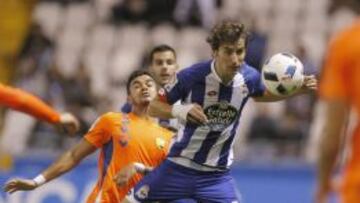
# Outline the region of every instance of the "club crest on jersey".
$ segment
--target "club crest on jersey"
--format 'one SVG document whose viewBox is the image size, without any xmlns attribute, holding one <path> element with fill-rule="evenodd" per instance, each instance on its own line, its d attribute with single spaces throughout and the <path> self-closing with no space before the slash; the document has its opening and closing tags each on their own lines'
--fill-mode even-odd
<svg viewBox="0 0 360 203">
<path fill-rule="evenodd" d="M 150 189 L 148 185 L 143 185 L 135 194 L 136 197 L 141 200 L 147 198 L 148 196 L 148 192 L 149 194 Z"/>
<path fill-rule="evenodd" d="M 156 143 L 157 148 L 160 149 L 164 149 L 166 142 L 163 138 L 157 137 L 155 141 Z"/>
<path fill-rule="evenodd" d="M 219 131 L 219 132 L 224 130 L 230 125 L 234 122 L 238 115 L 238 110 L 228 102 L 226 101 L 221 101 L 221 102 L 211 105 L 205 108 L 204 112 L 208 118 L 208 122 L 207 126 L 208 128 L 209 126 L 212 131 Z"/>
</svg>

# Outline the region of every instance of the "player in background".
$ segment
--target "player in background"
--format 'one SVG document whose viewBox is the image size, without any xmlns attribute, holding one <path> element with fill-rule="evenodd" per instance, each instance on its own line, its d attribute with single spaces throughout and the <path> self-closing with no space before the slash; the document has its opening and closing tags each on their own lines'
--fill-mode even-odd
<svg viewBox="0 0 360 203">
<path fill-rule="evenodd" d="M 157 168 L 143 178 L 135 188 L 134 195 L 135 199 L 142 202 L 154 201 L 167 202 L 174 199 L 191 198 L 201 202 L 229 202 L 233 203 L 239 201 L 234 185 L 234 181 L 230 174 L 229 169 L 233 159 L 233 151 L 232 147 L 242 109 L 249 98 L 253 98 L 257 101 L 277 101 L 287 98 L 273 95 L 264 89 L 258 72 L 244 62 L 246 47 L 247 33 L 243 24 L 229 21 L 224 21 L 213 28 L 207 40 L 213 51 L 213 59 L 193 65 L 178 73 L 176 83 L 163 94 L 151 102 L 149 110 L 151 115 L 165 119 L 176 118 L 185 122 L 180 128 L 177 134 L 177 139 L 172 146 L 167 159 Z M 316 89 L 317 82 L 314 76 L 305 76 L 304 84 L 301 93 Z M 181 99 L 182 104 L 172 105 Z"/>
<path fill-rule="evenodd" d="M 159 88 L 164 88 L 166 89 L 171 87 L 175 83 L 176 79 L 176 72 L 179 67 L 177 63 L 177 58 L 175 50 L 171 46 L 164 44 L 154 46 L 151 50 L 148 57 L 148 69 L 154 78 Z M 159 119 L 159 124 L 164 127 L 168 128 L 169 130 L 176 131 L 178 127 L 178 123 L 177 119 Z M 131 105 L 127 102 L 121 109 L 121 111 L 127 113 L 131 111 Z"/>
<path fill-rule="evenodd" d="M 360 115 L 360 19 L 358 18 L 352 25 L 338 34 L 331 40 L 325 60 L 319 91 L 320 100 L 325 106 L 325 115 L 324 113 L 325 124 L 322 131 L 318 164 L 316 203 L 323 203 L 328 202 L 328 195 L 333 191 L 332 180 L 332 175 L 335 170 L 341 144 L 345 136 L 345 130 L 349 117 L 350 111 L 354 110 L 357 115 Z M 342 203 L 356 203 L 360 202 L 360 123 L 358 120 L 350 141 L 351 150 L 344 169 L 339 190 Z M 331 0 L 331 11 L 338 7 L 347 6 L 358 14 L 360 13 L 360 0 Z"/>
<path fill-rule="evenodd" d="M 40 120 L 45 121 L 54 125 L 65 131 L 65 132 L 69 134 L 73 134 L 78 131 L 79 127 L 79 122 L 72 114 L 68 113 L 63 113 L 61 114 L 46 104 L 38 98 L 31 94 L 19 89 L 0 84 L 0 105 L 8 107 L 13 109 L 33 116 Z"/>
<path fill-rule="evenodd" d="M 132 106 L 131 112 L 126 114 L 110 112 L 103 115 L 97 119 L 89 131 L 79 143 L 71 149 L 63 154 L 57 161 L 39 175 L 33 179 L 14 179 L 5 184 L 4 190 L 11 193 L 21 190 L 32 190 L 74 168 L 82 159 L 101 148 L 101 152 L 99 158 L 99 178 L 95 187 L 87 200 L 88 203 L 100 202 L 113 203 L 117 203 L 121 202 L 130 189 L 142 178 L 141 174 L 137 174 L 133 175 L 129 182 L 121 187 L 118 187 L 115 182 L 117 172 L 124 167 L 136 168 L 132 164 L 137 161 L 150 167 L 154 167 L 158 165 L 165 159 L 173 133 L 166 129 L 161 127 L 147 113 L 150 101 L 156 96 L 157 91 L 155 82 L 149 72 L 139 70 L 132 73 L 127 83 L 128 100 Z M 145 167 L 138 170 L 145 170 Z"/>
</svg>

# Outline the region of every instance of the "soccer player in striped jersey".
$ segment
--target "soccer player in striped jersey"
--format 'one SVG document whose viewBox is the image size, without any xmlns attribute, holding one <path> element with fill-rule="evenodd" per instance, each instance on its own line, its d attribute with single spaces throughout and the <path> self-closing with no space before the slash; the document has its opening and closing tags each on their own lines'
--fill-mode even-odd
<svg viewBox="0 0 360 203">
<path fill-rule="evenodd" d="M 171 87 L 175 83 L 176 79 L 176 72 L 178 69 L 176 54 L 175 50 L 171 46 L 164 44 L 153 47 L 149 54 L 148 59 L 148 70 L 153 76 L 159 88 L 167 87 Z M 160 125 L 173 131 L 177 131 L 178 123 L 177 119 L 158 119 Z M 121 109 L 122 112 L 127 113 L 131 111 L 131 105 L 127 102 Z"/>
<path fill-rule="evenodd" d="M 134 190 L 134 198 L 139 201 L 144 202 L 154 201 L 165 202 L 176 199 L 187 198 L 195 199 L 199 202 L 212 202 L 231 203 L 239 201 L 234 185 L 234 181 L 230 175 L 229 168 L 233 159 L 233 145 L 242 110 L 248 99 L 252 98 L 258 101 L 278 101 L 286 98 L 270 94 L 261 83 L 259 73 L 244 62 L 246 47 L 247 33 L 243 25 L 236 22 L 224 21 L 213 28 L 207 40 L 211 46 L 213 53 L 213 59 L 193 65 L 177 73 L 177 81 L 172 87 L 166 88 L 166 92 L 151 102 L 149 110 L 150 114 L 162 118 L 177 118 L 183 122 L 178 131 L 176 140 L 172 146 L 166 160 L 159 166 L 141 180 Z M 316 89 L 316 79 L 312 76 L 306 76 L 303 88 L 299 92 L 306 92 L 312 89 Z M 181 99 L 181 104 L 173 104 Z"/>
<path fill-rule="evenodd" d="M 32 180 L 22 179 L 18 179 L 10 180 L 4 187 L 5 191 L 12 193 L 21 190 L 32 190 L 72 169 L 84 158 L 100 148 L 101 152 L 99 158 L 99 179 L 92 192 L 88 198 L 87 203 L 101 202 L 112 203 L 118 203 L 122 201 L 128 192 L 143 176 L 139 173 L 134 174 L 128 182 L 120 187 L 116 184 L 117 174 L 122 168 L 136 168 L 133 163 L 142 163 L 149 167 L 156 167 L 165 159 L 173 133 L 166 129 L 161 127 L 147 113 L 150 101 L 155 97 L 157 91 L 155 81 L 148 72 L 139 70 L 132 73 L 127 83 L 128 99 L 132 106 L 132 111 L 128 114 L 111 112 L 103 115 L 96 121 L 81 141 L 71 149 L 65 153 L 53 164 Z M 145 168 L 140 170 L 147 170 Z"/>
<path fill-rule="evenodd" d="M 74 134 L 79 128 L 79 123 L 77 119 L 73 115 L 69 113 L 63 113 L 61 114 L 46 104 L 38 98 L 31 94 L 19 89 L 0 84 L 0 105 L 2 105 L 24 113 L 31 115 L 40 120 L 45 121 L 59 127 L 69 134 Z"/>
</svg>

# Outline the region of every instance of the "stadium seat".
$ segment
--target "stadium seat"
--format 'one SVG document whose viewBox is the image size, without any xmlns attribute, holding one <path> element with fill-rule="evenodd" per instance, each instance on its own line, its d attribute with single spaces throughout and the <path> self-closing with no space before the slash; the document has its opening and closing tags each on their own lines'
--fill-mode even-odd
<svg viewBox="0 0 360 203">
<path fill-rule="evenodd" d="M 52 39 L 54 38 L 57 32 L 59 27 L 61 24 L 63 20 L 62 16 L 64 12 L 64 10 L 58 3 L 50 2 L 44 2 L 37 4 L 35 8 L 33 13 L 33 17 L 34 21 L 39 23 L 42 27 L 46 35 Z"/>
<path fill-rule="evenodd" d="M 158 25 L 152 29 L 150 37 L 150 41 L 152 45 L 165 44 L 176 47 L 174 46 L 178 43 L 179 43 L 176 39 L 176 31 L 174 27 L 172 25 L 168 24 L 160 24 L 162 25 Z"/>
<path fill-rule="evenodd" d="M 94 21 L 94 17 L 93 13 L 94 9 L 89 3 L 73 3 L 75 4 L 70 4 L 67 8 L 65 12 L 65 26 L 69 26 L 69 29 L 75 29 L 84 30 Z"/>
</svg>

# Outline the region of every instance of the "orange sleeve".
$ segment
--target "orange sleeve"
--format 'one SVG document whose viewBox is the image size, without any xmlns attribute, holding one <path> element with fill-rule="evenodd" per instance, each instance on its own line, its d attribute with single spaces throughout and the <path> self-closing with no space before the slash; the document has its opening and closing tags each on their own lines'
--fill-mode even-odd
<svg viewBox="0 0 360 203">
<path fill-rule="evenodd" d="M 112 121 L 111 114 L 109 113 L 102 116 L 95 121 L 92 126 L 84 137 L 90 143 L 98 148 L 100 148 L 101 147 L 111 139 L 111 135 Z"/>
<path fill-rule="evenodd" d="M 0 84 L 0 104 L 19 111 L 29 114 L 41 120 L 46 121 L 50 123 L 58 123 L 60 120 L 60 114 L 52 108 L 38 98 L 31 94 L 19 89 L 7 86 Z"/>
<path fill-rule="evenodd" d="M 320 97 L 326 99 L 333 99 L 346 100 L 348 94 L 348 84 L 347 79 L 348 75 L 347 71 L 349 70 L 350 62 L 347 57 L 349 56 L 347 53 L 348 49 L 346 47 L 347 45 L 342 36 L 338 38 L 334 40 L 329 49 L 327 55 L 325 59 L 325 62 L 320 82 L 319 91 Z"/>
</svg>

